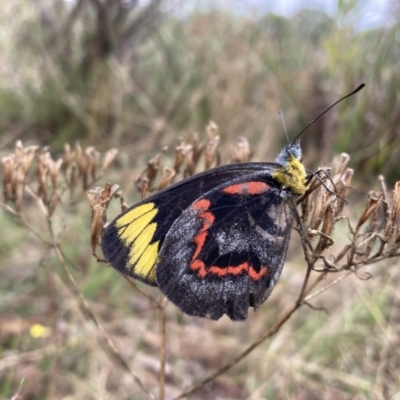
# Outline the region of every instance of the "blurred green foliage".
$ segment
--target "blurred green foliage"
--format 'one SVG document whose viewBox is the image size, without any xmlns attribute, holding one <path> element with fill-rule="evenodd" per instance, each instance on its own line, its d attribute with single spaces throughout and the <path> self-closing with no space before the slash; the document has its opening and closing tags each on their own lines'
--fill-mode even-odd
<svg viewBox="0 0 400 400">
<path fill-rule="evenodd" d="M 178 137 L 203 128 L 211 118 L 219 124 L 223 135 L 249 137 L 253 144 L 260 144 L 257 159 L 268 159 L 276 152 L 277 141 L 285 141 L 277 111 L 282 108 L 291 137 L 327 106 L 363 81 L 368 88 L 356 99 L 343 104 L 312 126 L 304 137 L 311 165 L 328 162 L 333 150 L 352 152 L 353 159 L 365 174 L 383 172 L 393 181 L 399 172 L 397 165 L 399 106 L 398 96 L 399 78 L 395 67 L 399 53 L 399 9 L 394 7 L 390 24 L 369 30 L 358 29 L 364 18 L 362 1 L 338 1 L 336 16 L 332 17 L 318 11 L 305 10 L 289 19 L 272 14 L 255 16 L 239 15 L 227 10 L 214 9 L 208 13 L 193 12 L 178 19 L 173 13 L 160 13 L 158 2 L 149 2 L 154 8 L 142 9 L 127 3 L 90 1 L 62 2 L 48 0 L 43 2 L 18 4 L 18 12 L 10 4 L 4 4 L 0 20 L 7 39 L 2 41 L 4 77 L 0 86 L 0 127 L 25 137 L 33 137 L 59 148 L 66 141 L 80 140 L 90 144 L 100 140 L 105 145 L 123 146 L 144 141 L 153 152 L 160 142 L 169 144 Z"/>
</svg>

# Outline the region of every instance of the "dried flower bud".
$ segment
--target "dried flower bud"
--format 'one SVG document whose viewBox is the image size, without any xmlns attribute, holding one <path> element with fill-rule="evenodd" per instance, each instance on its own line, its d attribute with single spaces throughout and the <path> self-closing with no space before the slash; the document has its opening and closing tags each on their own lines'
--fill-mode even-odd
<svg viewBox="0 0 400 400">
<path fill-rule="evenodd" d="M 350 160 L 350 156 L 346 153 L 341 153 L 337 164 L 336 167 L 335 175 L 342 175 L 346 169 L 348 164 Z"/>
<path fill-rule="evenodd" d="M 102 175 L 106 171 L 115 158 L 118 153 L 118 149 L 113 148 L 109 150 L 108 150 L 105 155 L 103 161 L 103 163 L 101 171 Z"/>
<path fill-rule="evenodd" d="M 190 144 L 192 147 L 193 154 L 192 155 L 192 160 L 194 167 L 196 167 L 199 161 L 201 155 L 204 149 L 204 143 L 200 145 L 199 142 L 198 132 L 196 132 L 191 135 Z"/>
<path fill-rule="evenodd" d="M 91 146 L 86 148 L 85 152 L 88 160 L 88 171 L 93 181 L 94 180 L 96 179 L 96 171 L 98 163 L 100 157 L 100 153 L 96 150 L 94 146 Z"/>
<path fill-rule="evenodd" d="M 153 182 L 156 178 L 161 163 L 161 159 L 164 154 L 167 150 L 167 147 L 164 147 L 163 151 L 159 153 L 154 157 L 148 161 L 148 163 L 146 173 L 146 177 L 148 180 L 148 187 L 153 184 Z"/>
<path fill-rule="evenodd" d="M 65 144 L 64 145 L 64 151 L 63 162 L 62 167 L 64 171 L 67 170 L 73 159 L 75 155 L 75 151 L 71 151 L 71 148 L 69 144 L 67 143 Z"/>
<path fill-rule="evenodd" d="M 168 186 L 172 183 L 172 181 L 176 174 L 174 169 L 172 169 L 168 167 L 164 167 L 160 182 L 158 189 L 159 190 L 161 190 Z"/>
<path fill-rule="evenodd" d="M 50 156 L 48 152 L 49 151 L 47 151 L 40 153 L 38 162 L 37 171 L 38 189 L 37 196 L 41 198 L 46 202 L 48 198 L 47 183 L 47 177 L 49 173 L 48 168 L 48 159 Z"/>
<path fill-rule="evenodd" d="M 182 140 L 181 139 L 178 143 L 178 144 L 175 149 L 175 156 L 173 169 L 174 169 L 176 173 L 179 173 L 181 167 L 183 163 L 184 159 L 183 153 L 186 145 L 184 141 Z"/>
<path fill-rule="evenodd" d="M 15 156 L 17 160 L 21 160 L 23 159 L 25 154 L 23 146 L 21 140 L 17 140 L 15 144 L 14 151 Z"/>
<path fill-rule="evenodd" d="M 13 200 L 12 187 L 12 177 L 15 166 L 15 158 L 14 154 L 10 155 L 2 158 L 2 162 L 4 167 L 3 190 L 4 201 L 7 203 L 8 201 Z"/>
<path fill-rule="evenodd" d="M 356 226 L 355 231 L 357 233 L 361 227 L 368 219 L 370 219 L 377 210 L 377 209 L 381 203 L 382 199 L 382 195 L 378 198 L 372 196 L 372 194 L 369 194 L 369 197 L 367 203 L 364 208 L 359 218 Z"/>
<path fill-rule="evenodd" d="M 205 170 L 211 168 L 213 161 L 217 158 L 216 153 L 217 147 L 219 143 L 218 127 L 219 126 L 212 121 L 210 121 L 206 129 L 206 131 L 208 138 L 205 145 Z"/>
<path fill-rule="evenodd" d="M 95 254 L 96 249 L 101 240 L 104 230 L 104 225 L 106 221 L 106 207 L 104 204 L 103 193 L 105 189 L 99 188 L 87 191 L 87 195 L 92 211 L 91 236 L 91 245 L 93 254 Z"/>
<path fill-rule="evenodd" d="M 76 151 L 76 158 L 79 176 L 82 180 L 83 187 L 85 190 L 88 186 L 88 180 L 89 162 L 84 153 L 79 143 L 77 143 L 75 147 Z"/>
<path fill-rule="evenodd" d="M 149 180 L 147 178 L 143 178 L 142 180 L 141 193 L 141 198 L 143 199 L 147 197 L 148 193 L 149 184 Z"/>
<path fill-rule="evenodd" d="M 76 165 L 74 163 L 71 168 L 69 179 L 69 186 L 71 190 L 71 192 L 73 192 L 77 186 L 79 181 L 79 173 Z"/>
<path fill-rule="evenodd" d="M 194 175 L 195 171 L 196 164 L 194 163 L 193 156 L 193 149 L 192 145 L 186 145 L 183 149 L 183 153 L 182 151 L 185 166 L 184 177 L 186 177 Z"/>
<path fill-rule="evenodd" d="M 239 138 L 236 142 L 232 152 L 231 161 L 232 162 L 249 162 L 254 152 L 250 150 L 250 146 L 248 141 L 247 138 L 243 137 L 239 137 Z"/>
</svg>

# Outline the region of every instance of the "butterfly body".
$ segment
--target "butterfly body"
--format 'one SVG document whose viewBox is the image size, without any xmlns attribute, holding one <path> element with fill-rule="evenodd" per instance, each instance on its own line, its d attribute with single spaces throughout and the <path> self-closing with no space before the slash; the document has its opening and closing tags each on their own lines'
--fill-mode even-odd
<svg viewBox="0 0 400 400">
<path fill-rule="evenodd" d="M 270 295 L 281 273 L 289 243 L 294 211 L 294 200 L 307 189 L 307 175 L 303 165 L 300 145 L 297 141 L 284 148 L 273 163 L 251 163 L 233 164 L 214 168 L 179 182 L 145 199 L 128 209 L 114 220 L 107 229 L 102 240 L 103 253 L 110 264 L 121 272 L 154 286 L 158 286 L 163 293 L 186 314 L 217 319 L 226 314 L 233 320 L 247 319 L 248 307 L 258 308 Z"/>
</svg>

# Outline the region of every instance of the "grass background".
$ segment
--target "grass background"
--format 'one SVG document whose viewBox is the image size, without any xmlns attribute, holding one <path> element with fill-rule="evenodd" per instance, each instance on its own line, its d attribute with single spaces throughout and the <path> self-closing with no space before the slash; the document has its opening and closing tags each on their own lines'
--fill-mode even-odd
<svg viewBox="0 0 400 400">
<path fill-rule="evenodd" d="M 342 103 L 311 127 L 301 138 L 307 169 L 331 163 L 335 154 L 348 151 L 355 174 L 346 215 L 351 219 L 356 216 L 368 191 L 379 190 L 377 175 L 383 173 L 390 189 L 399 176 L 399 56 L 400 8 L 393 2 L 388 10 L 387 23 L 374 29 L 359 29 L 367 17 L 364 1 L 337 1 L 334 16 L 315 10 L 304 10 L 290 17 L 257 13 L 239 13 L 234 6 L 206 8 L 199 2 L 182 14 L 182 3 L 152 1 L 137 7 L 134 2 L 41 0 L 37 2 L 0 2 L 1 49 L 0 116 L 0 156 L 9 155 L 17 139 L 24 143 L 50 147 L 54 160 L 62 156 L 64 143 L 80 142 L 83 147 L 95 145 L 102 153 L 114 146 L 120 150 L 114 164 L 96 185 L 109 181 L 120 184 L 129 205 L 140 198 L 134 183 L 149 160 L 168 145 L 162 164 L 172 165 L 176 143 L 197 131 L 202 139 L 209 119 L 219 124 L 221 140 L 219 150 L 223 160 L 228 160 L 234 141 L 244 135 L 254 150 L 253 160 L 271 161 L 286 141 L 277 111 L 282 108 L 290 138 L 295 136 L 307 123 L 331 103 L 363 82 L 368 86 L 357 97 Z M 303 307 L 272 337 L 227 373 L 189 397 L 195 399 L 400 399 L 400 334 L 399 261 L 395 258 L 364 269 L 374 276 L 367 281 L 354 274 L 315 299 L 314 305 L 327 308 L 328 314 Z M 79 305 L 79 300 L 55 254 L 30 231 L 2 208 L 0 212 L 0 398 L 45 399 L 138 399 L 147 398 L 96 340 L 101 334 Z M 71 208 L 62 203 L 51 220 L 79 288 L 102 325 L 149 390 L 157 395 L 159 338 L 157 313 L 150 303 L 115 272 L 95 262 L 90 249 L 90 210 L 82 189 L 77 190 Z M 218 323 L 182 315 L 171 304 L 166 307 L 166 398 L 171 398 L 220 367 L 275 322 L 282 311 L 297 298 L 304 274 L 304 259 L 294 232 L 283 274 L 271 298 L 244 323 L 234 323 L 223 317 Z M 22 211 L 36 231 L 49 235 L 47 221 L 27 196 Z M 335 239 L 339 245 L 348 232 L 345 221 L 336 226 Z M 33 190 L 37 188 L 33 168 L 28 180 Z M 34 323 L 47 328 L 35 336 Z M 151 295 L 158 296 L 157 289 L 145 288 Z"/>
</svg>

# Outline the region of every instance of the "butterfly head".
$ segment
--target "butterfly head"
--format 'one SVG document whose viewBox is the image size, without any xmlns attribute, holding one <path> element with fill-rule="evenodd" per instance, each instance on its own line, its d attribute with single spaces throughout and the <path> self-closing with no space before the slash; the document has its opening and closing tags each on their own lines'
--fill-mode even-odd
<svg viewBox="0 0 400 400">
<path fill-rule="evenodd" d="M 302 153 L 299 140 L 296 141 L 284 147 L 275 160 L 276 163 L 282 165 L 271 175 L 286 188 L 291 190 L 294 194 L 300 195 L 304 193 L 308 187 L 307 178 L 307 174 L 304 166 L 302 163 Z"/>
</svg>

